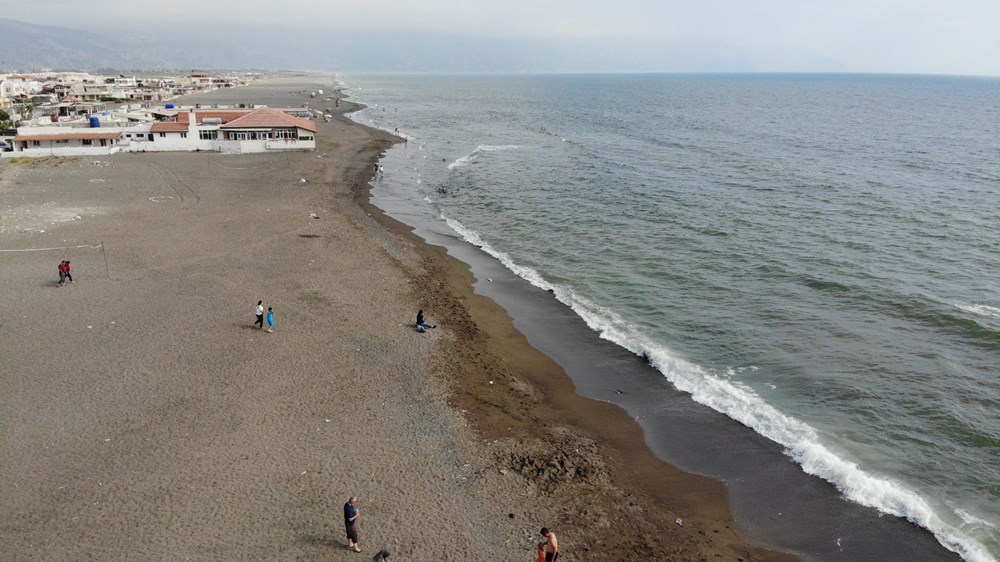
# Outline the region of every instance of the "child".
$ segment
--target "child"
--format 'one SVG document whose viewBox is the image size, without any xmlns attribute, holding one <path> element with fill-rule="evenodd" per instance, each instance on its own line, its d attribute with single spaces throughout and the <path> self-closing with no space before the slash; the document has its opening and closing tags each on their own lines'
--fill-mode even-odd
<svg viewBox="0 0 1000 562">
<path fill-rule="evenodd" d="M 267 314 L 267 321 L 269 327 L 267 331 L 270 333 L 274 332 L 275 323 L 274 319 L 274 315 L 271 307 L 268 307 Z"/>
</svg>

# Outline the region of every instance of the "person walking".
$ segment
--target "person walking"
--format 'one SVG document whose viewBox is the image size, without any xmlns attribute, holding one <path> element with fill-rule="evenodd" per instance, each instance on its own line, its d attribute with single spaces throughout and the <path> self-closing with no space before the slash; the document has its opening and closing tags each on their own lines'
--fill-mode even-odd
<svg viewBox="0 0 1000 562">
<path fill-rule="evenodd" d="M 267 312 L 268 333 L 274 333 L 275 324 L 274 315 L 272 308 L 268 306 Z"/>
<path fill-rule="evenodd" d="M 256 318 L 255 326 L 259 326 L 263 330 L 264 314 L 264 308 L 262 304 L 262 300 L 259 300 L 255 310 Z"/>
<path fill-rule="evenodd" d="M 547 562 L 556 562 L 559 552 L 558 541 L 555 533 L 544 527 L 540 529 L 540 534 L 546 539 L 545 542 L 539 544 L 540 548 L 544 549 L 545 556 L 544 560 Z"/>
<path fill-rule="evenodd" d="M 436 325 L 432 325 L 424 321 L 423 309 L 419 309 L 417 314 L 415 327 L 417 331 L 423 333 L 426 328 L 436 328 Z"/>
<path fill-rule="evenodd" d="M 73 283 L 71 272 L 71 268 L 70 261 L 64 260 L 58 267 L 60 279 L 58 286 L 64 286 L 66 282 Z"/>
<path fill-rule="evenodd" d="M 357 501 L 356 497 L 352 496 L 344 506 L 344 515 L 346 531 L 348 542 L 347 549 L 357 552 L 362 552 L 358 542 L 357 520 L 360 515 L 356 505 Z"/>
</svg>

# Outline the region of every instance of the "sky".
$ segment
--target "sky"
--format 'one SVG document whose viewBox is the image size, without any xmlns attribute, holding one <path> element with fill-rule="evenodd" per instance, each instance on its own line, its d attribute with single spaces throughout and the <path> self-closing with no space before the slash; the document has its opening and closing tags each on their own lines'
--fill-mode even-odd
<svg viewBox="0 0 1000 562">
<path fill-rule="evenodd" d="M 375 51 L 384 38 L 411 42 L 413 53 L 401 48 L 379 50 L 376 59 L 385 67 L 421 66 L 414 53 L 438 53 L 457 48 L 475 51 L 480 60 L 491 57 L 514 65 L 512 52 L 534 51 L 536 58 L 575 71 L 662 71 L 877 72 L 1000 76 L 1000 0 L 421 0 L 173 0 L 161 3 L 109 0 L 0 0 L 0 18 L 112 33 L 117 29 L 147 27 L 151 33 L 170 34 L 182 29 L 206 33 L 215 24 L 228 33 L 242 29 L 292 45 L 302 37 L 350 36 L 350 44 L 329 45 L 346 65 L 362 66 L 376 64 L 358 54 L 366 47 Z"/>
</svg>

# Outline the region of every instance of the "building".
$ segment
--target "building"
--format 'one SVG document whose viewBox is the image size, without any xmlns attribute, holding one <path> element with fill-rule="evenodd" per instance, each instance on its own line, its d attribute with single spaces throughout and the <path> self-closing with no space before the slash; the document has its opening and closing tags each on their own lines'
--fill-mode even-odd
<svg viewBox="0 0 1000 562">
<path fill-rule="evenodd" d="M 121 131 L 94 129 L 69 129 L 58 127 L 32 127 L 29 132 L 19 133 L 13 138 L 15 154 L 27 156 L 70 156 L 110 154 L 119 151 L 119 142 L 123 135 Z"/>
<path fill-rule="evenodd" d="M 76 121 L 75 126 L 20 127 L 14 139 L 14 156 L 51 156 L 102 155 L 121 151 L 138 152 L 169 151 L 212 151 L 233 154 L 315 149 L 316 122 L 293 116 L 279 109 L 262 107 L 254 109 L 224 109 L 150 110 L 144 113 L 151 119 L 144 122 L 137 112 L 110 114 L 122 126 L 102 127 L 100 117 L 92 115 L 89 121 Z M 84 129 L 79 126 L 88 124 L 94 128 Z"/>
</svg>

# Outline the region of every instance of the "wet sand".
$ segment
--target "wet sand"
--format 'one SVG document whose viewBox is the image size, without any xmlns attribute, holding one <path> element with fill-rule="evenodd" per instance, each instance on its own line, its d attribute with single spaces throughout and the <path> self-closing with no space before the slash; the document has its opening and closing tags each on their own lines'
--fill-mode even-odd
<svg viewBox="0 0 1000 562">
<path fill-rule="evenodd" d="M 428 245 L 368 203 L 368 182 L 377 157 L 395 139 L 340 118 L 319 125 L 316 152 L 232 156 L 209 153 L 122 154 L 106 157 L 30 162 L 0 161 L 0 251 L 0 281 L 3 374 L 0 385 L 1 548 L 5 559 L 363 559 L 390 542 L 398 560 L 532 560 L 539 526 L 559 533 L 563 560 L 777 560 L 789 557 L 752 546 L 735 532 L 722 483 L 676 470 L 650 454 L 639 425 L 619 407 L 578 396 L 559 365 L 530 346 L 501 307 L 474 292 L 467 265 Z M 295 106 L 310 102 L 308 91 L 333 85 L 297 76 L 208 95 L 201 99 Z M 341 512 L 349 495 L 360 496 L 362 555 L 346 551 Z M 272 335 L 251 326 L 257 299 L 274 308 L 278 328 Z M 63 258 L 73 262 L 75 283 L 57 289 L 55 268 Z M 419 307 L 441 328 L 419 335 L 411 326 Z"/>
</svg>

